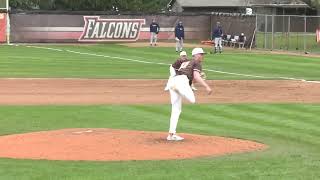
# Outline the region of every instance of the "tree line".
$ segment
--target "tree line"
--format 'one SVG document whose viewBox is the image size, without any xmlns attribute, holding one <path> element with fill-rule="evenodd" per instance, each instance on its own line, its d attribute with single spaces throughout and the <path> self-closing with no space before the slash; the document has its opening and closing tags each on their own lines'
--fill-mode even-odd
<svg viewBox="0 0 320 180">
<path fill-rule="evenodd" d="M 161 12 L 167 9 L 166 7 L 170 0 L 10 0 L 10 5 L 11 9 L 22 10 L 56 10 L 79 11 L 111 11 L 132 12 Z"/>
<path fill-rule="evenodd" d="M 320 0 L 302 0 L 309 5 L 311 7 L 315 8 L 317 11 L 318 15 L 320 15 Z"/>
<path fill-rule="evenodd" d="M 170 0 L 10 0 L 10 5 L 11 9 L 26 10 L 32 10 L 36 9 L 41 10 L 56 10 L 77 11 L 109 11 L 132 12 L 161 12 L 166 10 L 166 7 Z M 306 3 L 311 7 L 317 9 L 319 16 L 320 14 L 320 0 L 302 0 Z"/>
</svg>

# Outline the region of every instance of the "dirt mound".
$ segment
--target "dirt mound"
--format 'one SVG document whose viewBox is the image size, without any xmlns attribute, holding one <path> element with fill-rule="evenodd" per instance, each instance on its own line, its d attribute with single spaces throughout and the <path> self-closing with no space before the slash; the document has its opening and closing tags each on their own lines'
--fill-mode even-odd
<svg viewBox="0 0 320 180">
<path fill-rule="evenodd" d="M 213 136 L 208 136 L 188 134 L 179 134 L 185 138 L 185 141 L 175 142 L 170 142 L 165 140 L 167 134 L 160 132 L 152 132 L 106 129 L 66 129 L 62 130 L 47 131 L 4 136 L 0 137 L 0 157 L 6 158 L 25 159 L 67 160 L 103 161 L 151 160 L 183 159 L 207 156 L 218 156 L 233 153 L 238 153 L 255 151 L 265 149 L 265 145 L 251 141 Z"/>
</svg>

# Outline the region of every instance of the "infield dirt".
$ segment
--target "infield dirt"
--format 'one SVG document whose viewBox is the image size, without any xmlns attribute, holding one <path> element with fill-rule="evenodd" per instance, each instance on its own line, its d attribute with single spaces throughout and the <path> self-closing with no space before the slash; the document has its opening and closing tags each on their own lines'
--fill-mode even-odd
<svg viewBox="0 0 320 180">
<path fill-rule="evenodd" d="M 186 138 L 183 142 L 166 142 L 166 132 L 150 132 L 106 129 L 67 129 L 44 132 L 38 132 L 4 136 L 0 137 L 0 157 L 26 159 L 73 160 L 107 161 L 130 160 L 147 160 L 182 159 L 206 156 L 217 156 L 225 154 L 247 152 L 265 149 L 266 145 L 250 141 L 222 137 L 180 134 Z M 169 104 L 169 93 L 163 90 L 167 80 L 128 80 L 94 79 L 0 79 L 0 105 L 74 105 L 83 104 L 87 105 L 100 104 Z M 216 80 L 208 82 L 215 92 L 209 97 L 203 88 L 198 85 L 199 90 L 195 92 L 198 103 L 320 103 L 320 84 L 298 81 L 245 80 L 233 81 Z"/>
<path fill-rule="evenodd" d="M 45 105 L 49 104 L 70 105 L 85 104 L 89 105 L 96 104 L 169 104 L 169 93 L 163 90 L 167 80 L 123 80 L 101 79 L 0 79 L 0 105 Z M 280 80 L 276 81 L 272 80 L 216 80 L 214 81 L 208 81 L 209 85 L 213 88 L 213 95 L 207 96 L 205 90 L 199 85 L 195 84 L 199 90 L 195 92 L 197 103 L 320 103 L 320 83 L 311 83 L 299 81 L 294 81 Z"/>
</svg>

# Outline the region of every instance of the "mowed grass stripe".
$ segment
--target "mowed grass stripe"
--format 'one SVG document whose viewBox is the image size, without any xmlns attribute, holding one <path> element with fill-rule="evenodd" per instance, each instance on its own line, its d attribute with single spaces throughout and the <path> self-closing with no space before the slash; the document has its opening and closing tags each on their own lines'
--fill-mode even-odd
<svg viewBox="0 0 320 180">
<path fill-rule="evenodd" d="M 252 106 L 248 107 L 241 106 L 241 107 L 232 108 L 228 109 L 228 112 L 233 113 L 238 115 L 238 119 L 247 123 L 255 124 L 257 122 L 263 127 L 274 127 L 277 129 L 285 129 L 286 131 L 290 131 L 294 130 L 298 132 L 303 131 L 304 133 L 305 128 L 308 128 L 310 131 L 313 126 L 308 125 L 299 123 L 299 121 L 293 120 L 289 117 L 285 117 L 281 113 L 273 112 L 275 113 L 271 114 L 270 115 L 268 111 L 262 112 L 255 112 L 256 108 Z M 320 133 L 317 129 L 312 129 L 314 134 L 315 133 Z M 299 126 L 295 125 L 299 124 Z M 250 111 L 250 113 L 247 112 Z"/>
<path fill-rule="evenodd" d="M 0 64 L 0 76 L 7 77 L 12 73 L 15 77 L 19 76 L 24 77 L 64 77 L 107 78 L 157 78 L 166 79 L 168 75 L 168 68 L 166 65 L 152 64 L 148 64 L 113 58 L 112 57 L 118 57 L 145 61 L 155 63 L 163 63 L 168 64 L 172 63 L 178 58 L 178 54 L 171 50 L 173 48 L 152 48 L 148 47 L 142 48 L 131 48 L 123 46 L 108 44 L 109 45 L 75 46 L 49 46 L 47 47 L 75 51 L 89 54 L 85 55 L 64 51 L 54 51 L 45 49 L 29 48 L 22 46 L 4 46 L 0 47 L 0 53 L 1 57 Z M 318 69 L 320 68 L 317 58 L 309 58 L 294 56 L 256 54 L 231 52 L 219 55 L 207 55 L 203 68 L 235 73 L 265 76 L 263 79 L 277 79 L 280 77 L 289 77 L 316 80 L 320 78 Z M 262 78 L 249 77 L 212 72 L 208 72 L 208 79 L 260 79 Z M 101 57 L 100 55 L 113 56 L 111 57 Z M 38 73 L 42 70 L 48 73 Z M 100 56 L 90 55 L 90 53 L 98 55 Z"/>
<path fill-rule="evenodd" d="M 251 67 L 264 67 L 269 70 L 275 68 L 275 67 L 266 68 L 270 63 L 278 63 L 283 65 L 283 68 L 287 68 L 289 63 L 290 64 L 292 63 L 291 62 L 284 58 L 280 56 L 279 55 L 277 60 L 273 60 L 268 57 L 269 56 L 262 56 L 266 59 L 264 60 L 258 57 L 250 57 L 253 56 L 248 54 L 247 56 L 240 57 L 236 55 L 229 55 L 217 57 L 225 62 L 230 64 L 234 64 L 234 63 L 238 66 L 243 66 L 243 64 L 242 63 L 238 64 L 240 60 L 244 60 L 248 63 L 244 63 L 244 66 L 247 66 L 249 63 Z M 139 55 L 140 56 L 135 56 L 140 58 L 143 60 L 147 60 L 152 61 L 154 59 L 147 58 L 143 58 L 143 56 L 148 55 L 152 55 L 155 57 L 153 58 L 162 59 L 158 57 L 164 57 L 169 60 L 168 64 L 172 61 L 169 56 L 164 56 L 162 55 L 166 53 L 155 53 L 155 48 L 148 48 L 142 54 L 138 51 L 142 48 L 131 48 L 130 47 L 129 52 L 135 54 L 135 53 Z M 122 54 L 123 51 L 120 45 L 120 48 L 111 48 L 106 51 L 105 48 L 97 46 L 97 51 L 91 49 L 91 53 L 92 52 L 97 53 L 116 55 Z M 314 69 L 314 65 L 305 63 L 303 65 Z M 211 56 L 207 56 L 208 61 L 212 59 L 217 60 L 217 58 Z M 228 61 L 228 59 L 237 59 L 237 61 Z M 299 59 L 299 61 L 304 62 L 306 62 L 301 59 Z M 257 59 L 259 59 L 259 63 L 257 63 Z M 298 58 L 291 58 L 292 59 L 294 60 Z M 292 71 L 294 71 L 299 69 L 301 68 L 297 68 L 297 69 Z M 300 66 L 303 63 L 299 63 Z M 149 54 L 150 49 L 152 50 Z M 85 48 L 89 50 L 90 50 L 89 48 Z M 161 55 L 163 56 L 157 56 L 159 55 L 157 54 Z M 281 67 L 282 66 L 277 66 L 277 67 Z M 280 60 L 278 59 L 283 58 Z M 128 49 L 127 47 L 126 50 Z"/>
<path fill-rule="evenodd" d="M 257 124 L 260 125 L 256 128 L 261 128 L 263 129 L 267 127 L 268 127 L 268 129 L 274 128 L 272 129 L 276 132 L 283 133 L 283 132 L 288 133 L 295 132 L 293 133 L 299 136 L 305 133 L 311 137 L 315 137 L 313 136 L 319 137 L 319 130 L 315 128 L 314 127 L 313 129 L 314 125 L 305 124 L 300 122 L 297 116 L 287 117 L 280 112 L 276 112 L 268 111 L 272 108 L 266 108 L 267 110 L 265 110 L 264 115 L 261 112 L 259 115 L 255 115 L 255 113 L 252 114 L 252 109 L 251 111 L 250 107 L 256 107 L 254 106 L 240 106 L 238 107 L 233 107 L 227 110 L 229 112 L 233 114 L 237 114 L 239 118 L 237 119 L 240 121 L 244 121 L 247 123 L 253 124 Z M 239 111 L 239 107 L 241 108 L 244 107 L 243 111 Z M 281 109 L 281 107 L 285 107 L 287 105 L 285 105 L 276 108 Z M 309 132 L 304 132 L 307 130 Z M 250 113 L 247 112 L 249 111 Z M 295 112 L 290 112 L 293 113 Z"/>
<path fill-rule="evenodd" d="M 317 115 L 315 114 L 306 113 L 301 111 L 296 112 L 298 111 L 296 110 L 291 108 L 284 105 L 285 106 L 283 106 L 279 108 L 273 107 L 265 109 L 259 109 L 262 111 L 271 115 L 272 116 L 276 116 L 282 118 L 283 121 L 284 119 L 284 123 L 288 123 L 292 122 L 291 118 L 296 120 L 295 123 L 299 123 L 299 126 L 309 126 L 315 130 L 319 130 L 318 128 L 314 128 L 320 125 L 320 121 L 316 121 L 317 117 Z M 258 107 L 256 108 L 260 108 L 262 107 Z M 285 120 L 288 119 L 289 117 L 289 120 Z"/>
<path fill-rule="evenodd" d="M 308 142 L 314 144 L 314 143 L 319 144 L 314 140 L 319 137 L 319 131 L 310 131 L 310 129 L 300 129 L 299 123 L 297 123 L 296 127 L 289 126 L 282 122 L 281 121 L 282 118 L 277 116 L 277 114 L 274 114 L 274 117 L 270 117 L 268 114 L 263 116 L 264 115 L 256 116 L 251 114 L 246 111 L 242 111 L 235 107 L 227 107 L 226 113 L 216 110 L 211 109 L 210 112 L 203 110 L 202 113 L 204 113 L 208 116 L 211 115 L 212 117 L 209 121 L 215 121 L 216 125 L 228 126 L 224 128 L 241 128 L 253 132 L 257 130 L 261 133 L 267 134 L 271 132 L 275 134 L 290 138 L 305 136 L 308 136 L 308 139 L 303 139 L 303 141 Z M 199 118 L 193 114 L 187 116 L 188 119 Z M 274 122 L 278 121 L 278 123 Z M 308 130 L 308 132 L 305 131 Z"/>
<path fill-rule="evenodd" d="M 166 67 L 160 67 L 154 68 L 154 65 L 147 64 L 142 67 L 154 70 L 147 73 L 141 71 L 141 64 L 133 62 L 121 61 L 116 60 L 112 59 L 107 59 L 103 57 L 89 57 L 81 55 L 62 52 L 53 52 L 56 53 L 61 53 L 61 56 L 45 57 L 43 61 L 39 60 L 39 62 L 30 62 L 13 64 L 9 61 L 10 65 L 3 69 L 0 73 L 6 76 L 18 76 L 26 72 L 26 77 L 50 77 L 51 75 L 54 77 L 61 77 L 65 76 L 70 77 L 87 77 L 87 75 L 91 77 L 102 77 L 106 74 L 109 74 L 110 77 L 130 78 L 131 77 L 138 78 L 144 76 L 156 78 L 159 78 L 158 71 L 163 71 L 169 69 Z M 48 52 L 48 50 L 42 49 L 36 49 L 36 50 Z M 14 69 L 20 69 L 22 70 L 16 73 Z M 122 74 L 128 74 L 124 76 Z"/>
<path fill-rule="evenodd" d="M 213 121 L 215 124 L 215 126 L 221 127 L 225 129 L 232 130 L 241 130 L 242 132 L 246 132 L 250 134 L 254 133 L 258 133 L 262 135 L 270 134 L 270 132 L 276 132 L 278 129 L 274 127 L 268 127 L 261 125 L 259 121 L 255 121 L 255 123 L 249 123 L 245 120 L 238 118 L 236 114 L 231 114 L 228 107 L 225 107 L 225 109 L 223 113 L 220 109 L 213 108 L 215 109 L 210 109 L 210 112 L 205 111 L 201 108 L 202 116 L 204 117 L 208 117 L 208 115 L 212 115 L 211 116 L 210 120 L 209 117 L 207 120 L 203 119 L 201 120 L 206 122 L 206 127 L 210 127 L 210 125 Z M 188 114 L 190 115 L 186 115 L 188 119 L 196 119 L 200 120 L 198 119 L 200 118 L 193 114 Z M 195 121 L 188 121 L 194 125 L 198 123 Z M 258 132 L 256 131 L 259 130 Z"/>
<path fill-rule="evenodd" d="M 149 47 L 141 48 L 136 48 L 117 45 L 109 46 L 94 45 L 96 46 L 66 46 L 62 47 L 58 46 L 56 47 L 65 50 L 70 50 L 83 53 L 93 53 L 91 54 L 110 56 L 117 57 L 121 57 L 130 59 L 145 60 L 153 62 L 158 62 L 158 61 L 171 63 L 170 62 L 174 60 L 171 58 L 176 57 L 177 59 L 177 53 L 176 53 L 168 48 L 153 48 Z"/>
<path fill-rule="evenodd" d="M 74 50 L 82 50 L 94 53 L 105 54 L 120 55 L 124 55 L 127 51 L 131 56 L 135 56 L 140 58 L 144 60 L 153 60 L 154 59 L 158 61 L 169 60 L 170 63 L 173 60 L 165 58 L 171 58 L 173 50 L 172 48 L 162 48 L 164 47 L 159 48 L 149 47 L 141 48 L 143 47 L 128 47 L 117 45 L 109 46 L 105 46 L 97 45 L 92 47 L 88 46 L 71 46 Z M 271 63 L 281 63 L 292 62 L 293 64 L 297 63 L 301 65 L 303 64 L 307 64 L 311 62 L 318 62 L 316 58 L 312 58 L 300 56 L 273 55 L 267 54 L 258 54 L 260 55 L 248 53 L 247 54 L 243 53 L 243 54 L 248 56 L 241 56 L 237 53 L 227 53 L 229 52 L 216 56 L 212 55 L 208 55 L 207 58 L 216 60 L 220 60 L 224 62 L 229 59 L 232 60 L 238 59 L 247 61 L 249 63 L 254 63 L 258 61 L 261 63 L 266 63 L 268 64 L 271 60 Z M 190 57 L 190 53 L 192 48 L 187 48 Z M 64 46 L 63 49 L 69 49 L 70 46 Z M 154 58 L 150 59 L 150 54 Z M 274 57 L 276 58 L 270 58 L 270 56 Z M 206 50 L 209 51 L 208 47 Z M 144 56 L 148 58 L 146 59 L 144 57 Z"/>
<path fill-rule="evenodd" d="M 319 74 L 314 74 L 319 67 L 313 64 L 307 63 L 303 65 L 295 65 L 290 62 L 284 62 L 278 61 L 272 62 L 272 60 L 266 62 L 262 61 L 256 61 L 251 63 L 246 60 L 244 62 L 238 59 L 242 57 L 238 57 L 234 59 L 238 60 L 236 61 L 226 59 L 223 63 L 217 62 L 213 65 L 209 63 L 205 62 L 206 69 L 214 69 L 229 72 L 234 72 L 247 74 L 264 76 L 269 77 L 274 77 L 274 78 L 286 76 L 294 78 L 302 78 L 308 76 L 314 78 L 318 78 Z M 257 69 L 259 70 L 259 74 L 256 74 Z M 310 71 L 306 72 L 306 67 Z M 246 55 L 249 56 L 251 55 Z"/>
<path fill-rule="evenodd" d="M 243 109 L 242 114 L 240 111 L 240 114 L 247 116 L 251 119 L 255 119 L 255 118 L 261 122 L 262 122 L 266 123 L 263 125 L 273 126 L 276 124 L 280 125 L 284 128 L 288 128 L 292 129 L 299 131 L 303 131 L 307 129 L 310 133 L 314 133 L 319 135 L 320 137 L 320 130 L 317 126 L 319 122 L 312 122 L 313 119 L 316 119 L 316 114 L 312 117 L 306 118 L 303 113 L 298 113 L 290 108 L 288 108 L 284 105 L 279 108 L 280 107 L 275 107 L 278 109 L 273 111 L 274 108 L 266 108 L 259 106 L 245 106 L 247 107 L 242 106 L 236 107 L 239 109 Z M 264 114 L 268 114 L 271 117 L 277 117 L 275 118 L 262 119 L 258 117 L 260 117 L 264 115 Z M 252 112 L 248 115 L 247 113 L 248 111 Z M 307 119 L 309 120 L 304 120 Z"/>
<path fill-rule="evenodd" d="M 314 64 L 307 63 L 303 64 L 299 64 L 295 65 L 291 62 L 280 62 L 282 61 L 276 62 L 272 62 L 272 60 L 271 60 L 267 62 L 255 62 L 249 63 L 251 62 L 245 62 L 241 63 L 241 62 L 232 61 L 224 60 L 226 61 L 220 64 L 226 65 L 231 67 L 235 67 L 236 66 L 240 69 L 242 69 L 243 66 L 246 66 L 248 68 L 260 68 L 266 70 L 270 70 L 274 71 L 285 70 L 289 72 L 292 71 L 300 71 L 304 72 L 305 71 L 304 68 L 311 68 L 311 70 L 316 70 L 317 67 L 314 66 Z M 278 64 L 278 66 L 274 67 L 271 66 L 275 63 L 276 64 Z M 205 63 L 209 64 L 208 66 L 212 65 L 206 62 Z"/>
<path fill-rule="evenodd" d="M 320 121 L 316 118 L 318 118 L 318 116 L 317 114 L 319 110 L 317 106 L 317 105 L 312 106 L 309 105 L 305 106 L 297 104 L 297 105 L 292 104 L 290 107 L 286 107 L 290 110 L 291 108 L 299 117 L 308 119 L 309 120 L 304 122 L 307 123 L 312 123 L 318 126 L 320 126 Z"/>
<path fill-rule="evenodd" d="M 240 56 L 236 55 L 231 55 L 231 57 L 222 55 L 217 58 L 212 56 L 208 56 L 206 57 L 207 61 L 205 61 L 205 64 L 209 64 L 207 65 L 210 66 L 210 62 L 215 62 L 216 60 L 226 62 L 231 66 L 234 64 L 234 66 L 237 66 L 236 69 L 242 69 L 241 67 L 244 66 L 243 69 L 249 70 L 250 70 L 250 68 L 256 69 L 254 68 L 260 68 L 261 70 L 265 69 L 266 73 L 270 73 L 271 70 L 273 72 L 278 71 L 283 71 L 288 70 L 291 74 L 291 70 L 294 73 L 298 71 L 306 71 L 302 68 L 306 68 L 305 67 L 294 67 L 292 66 L 288 67 L 288 65 L 292 65 L 290 61 L 281 56 L 276 56 L 283 59 L 279 60 L 274 60 L 270 59 L 270 57 L 263 55 L 262 55 L 265 59 L 265 60 L 258 57 L 252 57 L 249 54 L 247 55 Z M 291 57 L 291 59 L 295 60 L 299 59 L 298 60 L 302 62 L 307 62 L 303 64 L 306 65 L 311 68 L 315 68 L 316 71 L 316 69 L 312 63 L 311 65 L 308 61 L 304 61 L 299 57 Z M 272 63 L 279 63 L 280 65 L 275 68 Z M 239 63 L 240 60 L 244 60 L 247 62 L 243 63 Z M 280 66 L 282 62 L 283 66 Z M 236 61 L 232 60 L 236 59 Z"/>
</svg>

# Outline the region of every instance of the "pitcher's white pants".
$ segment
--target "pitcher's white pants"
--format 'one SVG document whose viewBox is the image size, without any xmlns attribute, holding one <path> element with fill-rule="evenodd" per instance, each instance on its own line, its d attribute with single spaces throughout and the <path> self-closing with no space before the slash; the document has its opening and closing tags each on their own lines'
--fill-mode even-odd
<svg viewBox="0 0 320 180">
<path fill-rule="evenodd" d="M 168 83 L 172 107 L 171 115 L 170 120 L 170 124 L 169 133 L 176 133 L 176 130 L 180 114 L 181 114 L 182 108 L 182 98 L 186 98 L 189 102 L 194 103 L 195 103 L 195 97 L 193 92 L 189 84 L 189 80 L 186 75 L 177 75 L 179 76 L 170 77 Z"/>
</svg>

